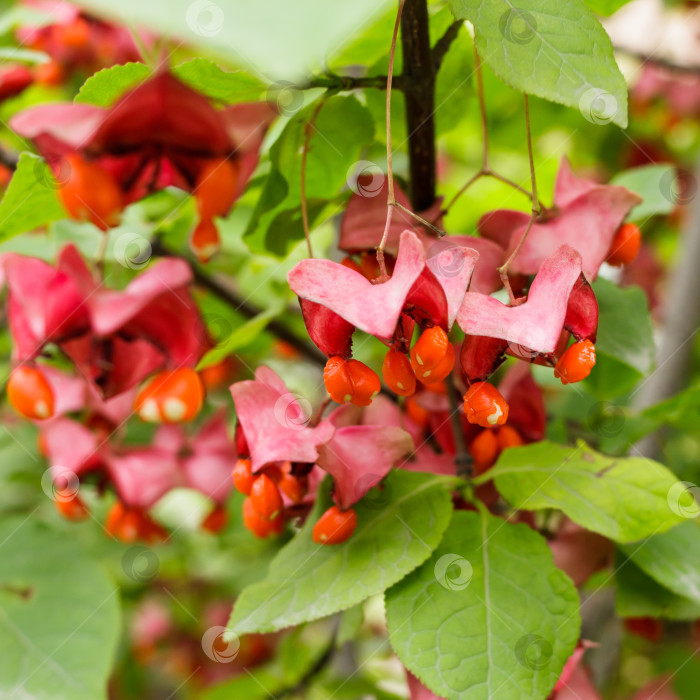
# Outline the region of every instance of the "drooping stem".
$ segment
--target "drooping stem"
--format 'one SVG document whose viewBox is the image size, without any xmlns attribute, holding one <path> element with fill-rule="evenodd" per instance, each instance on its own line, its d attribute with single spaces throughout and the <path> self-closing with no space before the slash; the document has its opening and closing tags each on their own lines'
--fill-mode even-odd
<svg viewBox="0 0 700 700">
<path fill-rule="evenodd" d="M 319 101 L 314 111 L 310 120 L 304 124 L 304 141 L 301 160 L 301 181 L 300 186 L 301 208 L 303 228 L 308 250 L 308 254 L 310 258 L 314 258 L 310 236 L 308 213 L 308 206 L 306 196 L 306 167 L 311 131 L 318 116 L 325 102 L 325 97 Z"/>
<path fill-rule="evenodd" d="M 507 289 L 511 302 L 516 301 L 510 285 L 508 274 L 509 267 L 520 251 L 537 217 L 540 213 L 540 209 L 538 200 L 531 131 L 528 95 L 524 94 L 524 105 L 526 129 L 528 153 L 532 194 L 532 206 L 531 215 L 525 230 L 515 248 L 502 266 L 498 268 L 499 273 L 504 286 Z"/>
<path fill-rule="evenodd" d="M 387 166 L 387 215 L 383 235 L 377 250 L 377 259 L 380 271 L 380 279 L 388 278 L 384 256 L 384 249 L 391 225 L 395 200 L 393 173 L 393 166 L 391 132 L 391 97 L 392 81 L 396 46 L 399 28 L 404 7 L 405 0 L 400 0 L 393 32 L 389 57 L 389 63 L 387 79 L 386 100 L 386 106 L 385 110 L 386 118 Z"/>
</svg>

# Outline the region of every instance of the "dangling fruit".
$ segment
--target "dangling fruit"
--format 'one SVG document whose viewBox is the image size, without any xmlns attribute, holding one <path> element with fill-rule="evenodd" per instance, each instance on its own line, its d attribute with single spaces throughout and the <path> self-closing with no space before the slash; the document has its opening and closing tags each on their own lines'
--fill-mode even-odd
<svg viewBox="0 0 700 700">
<path fill-rule="evenodd" d="M 499 428 L 497 432 L 497 438 L 499 450 L 502 450 L 511 447 L 515 447 L 523 445 L 524 441 L 516 429 L 508 425 L 504 425 Z"/>
<path fill-rule="evenodd" d="M 59 514 L 66 519 L 72 521 L 80 521 L 84 520 L 88 517 L 89 513 L 88 507 L 76 493 L 57 491 L 54 503 L 56 509 Z"/>
<path fill-rule="evenodd" d="M 224 529 L 228 521 L 228 515 L 226 510 L 222 505 L 217 505 L 205 518 L 202 523 L 202 529 L 211 533 L 217 533 Z"/>
<path fill-rule="evenodd" d="M 308 480 L 304 477 L 297 477 L 287 472 L 283 472 L 280 479 L 277 484 L 280 491 L 285 495 L 294 503 L 301 503 L 308 488 Z"/>
<path fill-rule="evenodd" d="M 261 518 L 256 512 L 250 498 L 245 498 L 243 505 L 243 522 L 245 527 L 256 536 L 260 538 L 264 538 L 272 534 L 281 534 L 284 528 L 284 521 L 281 515 L 271 521 Z"/>
<path fill-rule="evenodd" d="M 474 438 L 469 446 L 469 451 L 473 458 L 474 462 L 474 470 L 476 474 L 481 474 L 492 466 L 495 462 L 498 456 L 499 450 L 499 444 L 494 430 L 490 429 L 484 429 Z"/>
<path fill-rule="evenodd" d="M 641 233 L 639 228 L 635 224 L 627 223 L 618 228 L 613 238 L 607 258 L 608 263 L 615 266 L 622 266 L 630 263 L 637 257 L 641 244 Z"/>
<path fill-rule="evenodd" d="M 257 477 L 253 475 L 251 461 L 250 459 L 238 459 L 232 471 L 232 478 L 235 488 L 244 495 L 249 496 L 250 494 L 253 483 Z"/>
<path fill-rule="evenodd" d="M 419 379 L 423 376 L 430 376 L 425 373 L 437 367 L 443 360 L 448 351 L 449 341 L 448 337 L 445 331 L 438 326 L 434 326 L 423 331 L 419 338 L 410 350 L 411 363 Z M 416 370 L 423 370 L 421 374 Z"/>
<path fill-rule="evenodd" d="M 312 532 L 313 541 L 319 544 L 330 545 L 340 544 L 348 539 L 353 533 L 357 524 L 357 519 L 355 511 L 351 509 L 343 511 L 336 506 L 332 506 L 324 513 L 314 526 Z"/>
<path fill-rule="evenodd" d="M 124 205 L 121 191 L 117 182 L 112 174 L 96 163 L 87 161 L 76 154 L 65 157 L 69 167 L 68 180 L 64 183 L 59 183 L 59 197 L 71 217 L 78 220 L 89 220 L 99 228 L 105 230 L 117 224 Z"/>
<path fill-rule="evenodd" d="M 152 380 L 137 396 L 135 403 L 135 409 L 143 421 L 173 423 L 191 421 L 200 412 L 204 398 L 204 389 L 198 374 L 191 368 L 181 368 L 176 370 L 168 370 L 158 373 Z"/>
<path fill-rule="evenodd" d="M 39 420 L 50 418 L 54 412 L 54 396 L 50 385 L 40 368 L 23 365 L 13 370 L 7 384 L 7 394 L 9 402 L 18 413 L 30 419 Z"/>
<path fill-rule="evenodd" d="M 256 478 L 252 485 L 250 493 L 250 500 L 256 514 L 261 518 L 268 521 L 274 520 L 281 512 L 283 505 L 282 499 L 278 488 L 274 481 L 266 474 L 262 474 Z"/>
<path fill-rule="evenodd" d="M 202 220 L 210 220 L 217 216 L 225 216 L 234 204 L 237 194 L 238 172 L 237 163 L 229 158 L 209 160 L 198 174 L 194 195 L 197 201 L 197 209 Z"/>
<path fill-rule="evenodd" d="M 382 372 L 384 380 L 389 388 L 395 393 L 399 395 L 408 397 L 415 393 L 416 385 L 416 377 L 407 356 L 394 348 L 390 348 L 383 361 Z"/>
<path fill-rule="evenodd" d="M 126 543 L 131 543 L 141 540 L 151 543 L 161 542 L 167 539 L 168 533 L 140 508 L 128 507 L 118 501 L 109 510 L 105 524 L 105 530 L 111 535 L 120 541 Z"/>
<path fill-rule="evenodd" d="M 577 382 L 587 378 L 596 362 L 595 347 L 590 340 L 584 340 L 573 344 L 563 353 L 556 365 L 554 371 L 554 376 L 560 379 L 563 385 Z"/>
<path fill-rule="evenodd" d="M 423 430 L 427 430 L 430 420 L 430 412 L 419 403 L 419 396 L 413 396 L 409 397 L 405 404 L 405 408 L 406 414 L 417 426 Z"/>
<path fill-rule="evenodd" d="M 487 382 L 476 382 L 470 386 L 464 397 L 464 411 L 469 422 L 485 428 L 491 428 L 498 425 L 503 425 L 508 418 L 509 406 L 498 390 L 491 384 Z"/>
<path fill-rule="evenodd" d="M 368 406 L 381 389 L 381 384 L 379 378 L 373 370 L 357 360 L 346 360 L 339 356 L 329 358 L 324 370 L 324 384 L 332 399 L 338 403 L 352 403 L 359 406 Z"/>
<path fill-rule="evenodd" d="M 450 373 L 454 367 L 455 359 L 455 352 L 452 344 L 448 344 L 446 353 L 440 363 L 432 369 L 427 370 L 423 367 L 418 367 L 412 363 L 413 368 L 419 381 L 427 386 L 440 384 Z"/>
<path fill-rule="evenodd" d="M 205 263 L 220 250 L 220 239 L 218 230 L 212 219 L 201 219 L 196 226 L 191 235 L 190 240 L 190 248 L 200 262 Z"/>
</svg>

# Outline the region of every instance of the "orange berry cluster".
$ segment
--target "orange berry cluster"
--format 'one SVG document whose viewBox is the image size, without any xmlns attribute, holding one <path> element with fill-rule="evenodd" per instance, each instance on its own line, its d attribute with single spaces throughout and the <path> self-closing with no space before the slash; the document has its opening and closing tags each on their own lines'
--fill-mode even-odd
<svg viewBox="0 0 700 700">
<path fill-rule="evenodd" d="M 105 528 L 108 533 L 120 541 L 126 543 L 132 543 L 138 541 L 145 541 L 149 543 L 157 543 L 165 541 L 168 536 L 167 531 L 153 520 L 146 512 L 139 508 L 131 508 L 120 502 L 116 502 L 111 508 L 108 513 L 105 524 Z"/>
<path fill-rule="evenodd" d="M 524 444 L 524 441 L 516 429 L 507 424 L 497 428 L 484 430 L 478 433 L 469 446 L 469 451 L 474 461 L 474 473 L 481 474 L 493 465 L 502 451 L 509 447 L 516 447 Z"/>
</svg>

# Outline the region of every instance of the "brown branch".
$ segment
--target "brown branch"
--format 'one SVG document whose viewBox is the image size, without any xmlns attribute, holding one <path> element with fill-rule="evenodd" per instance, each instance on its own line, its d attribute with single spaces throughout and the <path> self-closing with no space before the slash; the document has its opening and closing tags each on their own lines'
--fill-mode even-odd
<svg viewBox="0 0 700 700">
<path fill-rule="evenodd" d="M 431 49 L 429 33 L 429 20 L 426 0 L 406 0 L 401 22 L 401 32 L 403 63 L 404 92 L 406 108 L 406 121 L 409 145 L 410 179 L 410 199 L 414 210 L 421 211 L 430 207 L 436 199 L 436 162 L 434 112 L 435 108 L 435 76 L 434 57 Z"/>
<path fill-rule="evenodd" d="M 436 74 L 439 70 L 443 59 L 450 47 L 452 43 L 456 38 L 461 28 L 465 23 L 462 21 L 456 21 L 448 27 L 445 33 L 436 43 L 432 50 L 433 65 Z"/>
<path fill-rule="evenodd" d="M 239 313 L 249 319 L 257 316 L 263 311 L 241 297 L 236 292 L 220 283 L 208 275 L 196 262 L 171 250 L 159 241 L 155 239 L 152 243 L 153 254 L 174 257 L 179 257 L 185 259 L 192 269 L 194 279 L 197 284 L 222 300 Z M 320 365 L 325 366 L 327 359 L 317 348 L 301 339 L 279 320 L 272 320 L 266 325 L 266 330 L 293 347 L 309 360 Z"/>
</svg>

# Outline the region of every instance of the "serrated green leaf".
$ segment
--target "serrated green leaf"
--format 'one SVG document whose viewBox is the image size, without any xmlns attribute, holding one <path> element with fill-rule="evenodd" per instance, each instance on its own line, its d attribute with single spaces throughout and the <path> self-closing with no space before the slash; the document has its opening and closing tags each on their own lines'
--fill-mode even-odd
<svg viewBox="0 0 700 700">
<path fill-rule="evenodd" d="M 257 78 L 241 70 L 235 71 L 225 71 L 212 61 L 202 58 L 196 58 L 173 68 L 172 72 L 178 78 L 211 99 L 229 104 L 238 102 L 255 101 L 265 96 L 266 86 Z"/>
<path fill-rule="evenodd" d="M 236 602 L 229 624 L 230 629 L 238 635 L 250 632 L 269 632 L 330 615 L 353 606 L 392 585 L 424 561 L 438 544 L 449 520 L 451 509 L 450 495 L 444 478 L 420 473 L 393 471 L 384 482 L 384 493 L 392 498 L 379 509 L 375 504 L 360 501 L 355 507 L 358 524 L 353 536 L 341 545 L 327 546 L 314 544 L 311 535 L 313 526 L 330 501 L 320 498 L 302 530 L 279 553 L 271 564 L 266 579 L 245 589 Z"/>
<path fill-rule="evenodd" d="M 21 154 L 15 171 L 0 204 L 0 242 L 8 239 L 18 234 L 34 230 L 53 221 L 66 218 L 67 214 L 59 202 L 56 192 L 57 183 L 45 161 L 37 155 L 26 152 Z"/>
<path fill-rule="evenodd" d="M 626 4 L 632 0 L 586 0 L 586 4 L 598 15 L 607 16 L 611 15 Z"/>
<path fill-rule="evenodd" d="M 268 308 L 239 326 L 229 335 L 221 340 L 217 345 L 206 353 L 197 366 L 198 371 L 215 364 L 254 341 L 265 328 L 270 321 L 281 314 L 284 308 L 283 300 L 278 300 Z"/>
<path fill-rule="evenodd" d="M 75 102 L 92 104 L 103 107 L 108 107 L 113 103 L 125 92 L 132 89 L 152 75 L 149 67 L 141 63 L 132 62 L 122 65 L 117 65 L 101 70 L 90 77 L 83 85 L 74 99 Z"/>
<path fill-rule="evenodd" d="M 673 211 L 676 205 L 671 192 L 671 184 L 676 176 L 676 167 L 670 164 L 654 164 L 634 168 L 623 171 L 613 177 L 610 184 L 623 186 L 643 197 L 643 202 L 633 208 L 627 218 L 631 221 L 643 222 L 652 216 L 668 214 Z"/>
<path fill-rule="evenodd" d="M 477 47 L 482 58 L 503 81 L 520 91 L 575 108 L 588 120 L 597 124 L 614 122 L 623 128 L 627 126 L 627 85 L 614 59 L 612 43 L 601 24 L 581 0 L 520 0 L 515 5 L 509 0 L 450 0 L 450 6 L 456 18 L 469 20 L 475 26 Z"/>
<path fill-rule="evenodd" d="M 0 697 L 12 696 L 50 700 L 94 700 L 107 697 L 107 680 L 121 631 L 118 592 L 101 568 L 74 541 L 34 520 L 11 518 L 0 523 L 0 557 L 3 563 L 0 575 Z"/>
<path fill-rule="evenodd" d="M 669 531 L 654 535 L 641 542 L 626 545 L 619 547 L 633 562 L 649 576 L 667 589 L 700 605 L 700 528 L 696 522 L 688 521 Z"/>
<path fill-rule="evenodd" d="M 555 567 L 550 549 L 540 535 L 525 525 L 514 525 L 484 512 L 461 512 L 455 512 L 443 541 L 427 562 L 386 592 L 386 611 L 391 643 L 402 663 L 436 694 L 449 699 L 494 700 L 517 698 L 544 700 L 552 689 L 564 664 L 577 643 L 580 625 L 578 594 L 570 579 Z"/>
<path fill-rule="evenodd" d="M 543 441 L 529 445 L 504 451 L 493 469 L 475 481 L 481 482 L 492 478 L 499 492 L 516 508 L 532 510 L 554 508 L 561 510 L 572 520 L 585 528 L 619 542 L 631 542 L 675 526 L 683 521 L 682 516 L 673 511 L 669 504 L 669 492 L 679 484 L 675 476 L 661 464 L 642 457 L 609 457 L 594 451 L 582 442 L 575 448 Z"/>
<path fill-rule="evenodd" d="M 700 603 L 694 602 L 683 596 L 675 594 L 655 581 L 645 573 L 629 559 L 617 552 L 615 559 L 616 611 L 620 617 L 655 617 L 673 620 L 697 620 L 700 616 Z"/>
</svg>

